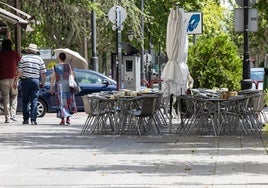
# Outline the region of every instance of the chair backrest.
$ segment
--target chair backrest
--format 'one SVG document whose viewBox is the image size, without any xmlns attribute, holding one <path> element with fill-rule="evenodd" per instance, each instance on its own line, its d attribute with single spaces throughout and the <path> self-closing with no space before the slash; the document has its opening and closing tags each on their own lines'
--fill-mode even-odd
<svg viewBox="0 0 268 188">
<path fill-rule="evenodd" d="M 265 106 L 265 104 L 264 99 L 265 95 L 266 94 L 262 93 L 256 96 L 252 99 L 253 107 L 253 111 L 256 112 L 261 112 Z"/>
<path fill-rule="evenodd" d="M 195 104 L 195 99 L 194 101 L 195 97 L 192 95 L 181 95 L 177 97 L 178 107 L 178 109 L 179 113 L 183 114 L 187 114 L 192 113 L 194 112 Z"/>
<path fill-rule="evenodd" d="M 86 96 L 82 96 L 82 100 L 84 105 L 84 109 L 85 113 L 92 115 L 99 115 L 105 113 L 105 103 L 107 99 L 106 99 L 103 97 L 101 97 L 93 95 L 84 95 Z"/>
<path fill-rule="evenodd" d="M 156 107 L 156 111 L 157 110 L 161 108 L 161 104 L 163 101 L 163 93 L 159 93 L 155 94 L 159 97 L 157 97 Z"/>
<path fill-rule="evenodd" d="M 89 99 L 90 98 L 86 95 L 81 97 L 83 102 L 84 108 L 85 113 L 87 114 L 91 114 L 92 110 L 91 112 L 91 105 Z"/>
<path fill-rule="evenodd" d="M 231 113 L 233 113 L 233 115 L 239 115 L 243 114 L 248 111 L 249 105 L 249 98 L 247 96 L 241 95 L 236 95 L 238 96 L 231 97 L 227 100 L 221 103 L 222 104 L 222 108 L 224 108 L 226 112 Z"/>
<path fill-rule="evenodd" d="M 140 98 L 141 102 L 141 112 L 140 116 L 148 116 L 152 115 L 155 111 L 156 109 L 156 105 L 158 97 L 157 95 L 147 95 L 145 96 L 144 96 Z"/>
</svg>

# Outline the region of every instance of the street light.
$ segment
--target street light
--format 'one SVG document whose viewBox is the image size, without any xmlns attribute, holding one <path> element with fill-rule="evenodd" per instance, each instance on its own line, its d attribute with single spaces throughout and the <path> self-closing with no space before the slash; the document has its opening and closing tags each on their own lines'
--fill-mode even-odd
<svg viewBox="0 0 268 188">
<path fill-rule="evenodd" d="M 241 82 L 241 88 L 242 90 L 249 89 L 252 87 L 252 81 L 250 78 L 250 62 L 249 43 L 249 8 L 255 4 L 256 2 L 256 0 L 236 0 L 236 3 L 242 7 L 243 7 L 243 19 L 244 23 L 243 27 L 244 43 L 243 65 L 243 79 Z"/>
<path fill-rule="evenodd" d="M 134 31 L 133 30 L 129 30 L 127 33 L 127 34 L 129 41 L 132 41 L 134 37 Z"/>
<path fill-rule="evenodd" d="M 94 9 L 92 9 L 91 14 L 91 24 L 92 30 L 91 34 L 92 46 L 92 50 L 91 65 L 93 69 L 94 70 L 98 72 L 99 70 L 98 64 L 98 60 L 96 46 L 96 14 Z M 93 3 L 95 3 L 95 0 L 92 0 Z"/>
<path fill-rule="evenodd" d="M 141 80 L 145 80 L 144 64 L 144 18 L 143 14 L 144 10 L 144 0 L 140 0 L 140 6 L 142 14 L 141 17 L 141 41 L 142 45 L 140 46 L 142 46 L 141 53 Z M 144 86 L 144 83 L 141 84 Z"/>
</svg>

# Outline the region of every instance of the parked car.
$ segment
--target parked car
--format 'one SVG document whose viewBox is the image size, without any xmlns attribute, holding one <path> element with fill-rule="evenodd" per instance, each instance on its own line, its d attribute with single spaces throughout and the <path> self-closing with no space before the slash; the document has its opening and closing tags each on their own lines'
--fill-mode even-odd
<svg viewBox="0 0 268 188">
<path fill-rule="evenodd" d="M 116 81 L 100 73 L 96 72 L 92 70 L 82 69 L 74 69 L 75 75 L 80 87 L 81 87 L 81 92 L 75 95 L 76 102 L 78 111 L 84 111 L 84 108 L 81 96 L 88 94 L 94 93 L 95 92 L 108 91 L 112 91 L 117 89 L 117 85 Z M 39 97 L 38 102 L 38 117 L 42 117 L 48 112 L 56 112 L 57 108 L 56 101 L 56 96 L 50 94 L 50 81 L 52 70 L 47 70 L 46 82 L 43 88 L 40 89 Z M 17 111 L 22 111 L 22 94 L 19 90 L 18 102 L 18 106 Z"/>
<path fill-rule="evenodd" d="M 254 89 L 263 90 L 263 86 L 264 76 L 265 72 L 263 67 L 258 67 L 260 68 L 250 68 L 250 78 L 253 82 L 252 85 L 252 89 Z"/>
</svg>

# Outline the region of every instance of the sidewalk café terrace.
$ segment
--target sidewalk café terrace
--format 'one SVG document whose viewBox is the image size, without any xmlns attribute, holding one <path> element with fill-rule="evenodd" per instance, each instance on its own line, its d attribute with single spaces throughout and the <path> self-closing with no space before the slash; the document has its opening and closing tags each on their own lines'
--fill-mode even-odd
<svg viewBox="0 0 268 188">
<path fill-rule="evenodd" d="M 242 135 L 261 134 L 261 130 L 263 126 L 263 121 L 267 121 L 267 116 L 263 113 L 264 105 L 264 100 L 265 92 L 258 90 L 245 90 L 238 92 L 235 91 L 229 92 L 225 90 L 197 89 L 192 89 L 191 94 L 176 96 L 176 105 L 170 106 L 170 96 L 164 96 L 163 92 L 148 89 L 141 91 L 121 90 L 119 91 L 95 93 L 83 96 L 85 111 L 88 117 L 81 131 L 81 135 L 90 134 L 137 134 L 141 135 L 146 134 L 154 134 L 167 133 L 176 126 L 176 133 L 186 135 L 191 134 L 212 135 L 217 136 L 222 135 L 237 134 Z M 175 123 L 172 121 L 175 117 L 176 121 Z"/>
</svg>

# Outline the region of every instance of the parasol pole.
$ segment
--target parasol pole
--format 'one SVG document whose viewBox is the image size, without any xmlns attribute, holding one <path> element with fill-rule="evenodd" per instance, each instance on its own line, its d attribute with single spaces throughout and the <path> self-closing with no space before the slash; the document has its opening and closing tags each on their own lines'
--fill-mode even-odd
<svg viewBox="0 0 268 188">
<path fill-rule="evenodd" d="M 173 94 L 170 94 L 170 110 L 169 123 L 169 129 L 170 129 L 169 131 L 171 134 L 172 130 L 172 108 L 173 98 Z M 170 88 L 169 89 L 170 91 Z"/>
</svg>

